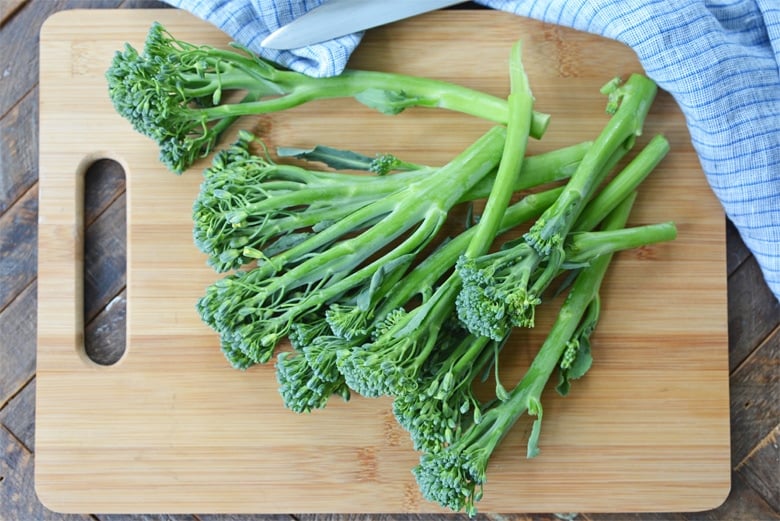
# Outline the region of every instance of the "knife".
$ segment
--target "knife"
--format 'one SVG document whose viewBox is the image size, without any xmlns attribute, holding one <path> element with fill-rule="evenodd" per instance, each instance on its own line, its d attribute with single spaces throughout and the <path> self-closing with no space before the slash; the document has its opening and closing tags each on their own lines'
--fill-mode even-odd
<svg viewBox="0 0 780 521">
<path fill-rule="evenodd" d="M 283 50 L 299 48 L 318 43 L 430 11 L 464 2 L 464 0 L 326 0 L 323 4 L 311 10 L 273 32 L 262 41 L 261 45 L 267 48 Z"/>
</svg>

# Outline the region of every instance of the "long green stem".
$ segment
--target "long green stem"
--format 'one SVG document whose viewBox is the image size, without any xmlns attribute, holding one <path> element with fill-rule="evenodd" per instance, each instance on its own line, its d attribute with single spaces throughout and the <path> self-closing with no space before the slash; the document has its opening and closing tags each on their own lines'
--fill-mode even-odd
<svg viewBox="0 0 780 521">
<path fill-rule="evenodd" d="M 356 238 L 342 248 L 351 248 L 358 239 L 366 246 L 372 246 L 367 251 L 375 251 L 379 242 L 387 242 L 389 237 L 393 237 L 414 225 L 418 221 L 413 216 L 420 215 L 429 204 L 438 204 L 448 208 L 457 202 L 465 192 L 494 167 L 504 142 L 505 132 L 502 127 L 493 127 L 473 144 L 451 162 L 441 168 L 438 173 L 418 182 L 407 186 L 406 190 L 399 191 L 367 205 L 309 238 L 254 268 L 266 274 L 271 274 L 293 260 L 301 258 L 306 255 L 373 220 L 403 207 L 403 211 L 396 211 L 392 219 L 384 221 L 384 227 L 375 226 L 370 235 L 361 234 L 361 239 Z M 458 189 L 442 191 L 440 186 L 451 183 Z M 324 255 L 317 255 L 318 263 L 326 261 Z M 351 254 L 349 250 L 343 254 Z"/>
<path fill-rule="evenodd" d="M 566 264 L 588 263 L 593 258 L 623 250 L 632 249 L 657 243 L 674 240 L 677 235 L 677 228 L 672 221 L 668 222 L 631 227 L 615 230 L 609 230 L 590 232 L 576 232 L 568 235 L 566 247 Z"/>
<path fill-rule="evenodd" d="M 257 82 L 263 92 L 268 82 L 275 84 L 284 94 L 277 97 L 239 104 L 227 104 L 199 110 L 210 119 L 217 119 L 228 116 L 259 114 L 286 110 L 314 100 L 351 97 L 357 97 L 368 92 L 377 91 L 396 93 L 409 101 L 408 106 L 415 106 L 446 109 L 471 115 L 497 123 L 506 124 L 509 118 L 507 101 L 499 97 L 449 82 L 404 74 L 358 70 L 348 70 L 337 76 L 321 78 L 310 77 L 293 71 L 276 71 L 269 77 L 267 66 L 258 70 L 258 76 L 263 78 L 263 84 Z M 534 111 L 530 127 L 530 136 L 541 139 L 549 124 L 549 115 Z M 258 81 L 256 76 L 248 78 L 253 82 Z M 244 86 L 251 89 L 251 81 Z"/>
<path fill-rule="evenodd" d="M 656 84 L 645 76 L 634 74 L 622 85 L 611 81 L 604 89 L 609 95 L 608 108 L 616 110 L 578 166 L 577 171 L 573 174 L 559 200 L 547 210 L 525 235 L 527 241 L 544 255 L 548 255 L 556 248 L 560 246 L 594 192 L 607 174 L 604 166 L 615 159 L 615 155 L 629 150 L 633 145 L 637 135 L 641 134 L 642 127 L 657 90 Z"/>
<path fill-rule="evenodd" d="M 521 173 L 530 128 L 533 99 L 521 59 L 521 46 L 519 42 L 513 46 L 510 61 L 510 69 L 511 91 L 508 98 L 509 114 L 507 126 L 506 142 L 491 191 L 486 202 L 484 210 L 476 227 L 475 235 L 464 253 L 469 258 L 484 254 L 490 247 L 500 226 L 502 217 L 510 201 L 516 179 Z"/>
<path fill-rule="evenodd" d="M 524 376 L 514 389 L 510 391 L 508 400 L 499 406 L 505 414 L 513 419 L 512 424 L 525 412 L 537 416 L 528 444 L 528 457 L 534 457 L 538 451 L 537 445 L 542 416 L 541 395 L 550 377 L 556 368 L 568 342 L 576 331 L 592 300 L 597 297 L 603 280 L 613 257 L 612 253 L 598 256 L 578 274 L 546 338 Z M 606 218 L 603 226 L 605 230 L 616 230 L 624 228 L 635 198 L 631 197 L 627 199 Z"/>
<path fill-rule="evenodd" d="M 655 135 L 629 163 L 626 167 L 617 174 L 607 184 L 585 207 L 573 227 L 574 230 L 591 230 L 622 201 L 644 181 L 667 154 L 670 148 L 668 140 L 662 135 Z"/>
</svg>

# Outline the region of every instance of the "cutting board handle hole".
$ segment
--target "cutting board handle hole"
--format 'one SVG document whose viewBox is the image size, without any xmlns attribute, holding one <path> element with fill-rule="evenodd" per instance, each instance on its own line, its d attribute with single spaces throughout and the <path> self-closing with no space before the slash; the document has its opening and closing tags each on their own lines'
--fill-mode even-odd
<svg viewBox="0 0 780 521">
<path fill-rule="evenodd" d="M 83 172 L 84 179 L 83 200 L 83 288 L 84 346 L 86 358 L 101 366 L 111 366 L 120 361 L 126 352 L 126 261 L 127 245 L 126 189 L 125 170 L 119 162 L 112 159 L 99 157 L 89 162 Z"/>
</svg>

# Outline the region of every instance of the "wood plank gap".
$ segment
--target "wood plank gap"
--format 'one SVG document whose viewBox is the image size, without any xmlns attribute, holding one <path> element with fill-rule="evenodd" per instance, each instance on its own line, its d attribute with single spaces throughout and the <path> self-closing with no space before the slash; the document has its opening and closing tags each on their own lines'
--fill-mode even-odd
<svg viewBox="0 0 780 521">
<path fill-rule="evenodd" d="M 12 5 L 8 12 L 2 13 L 2 17 L 0 19 L 0 29 L 15 16 L 28 2 L 28 0 L 17 0 L 16 5 Z M 5 2 L 8 0 L 2 0 Z"/>
<path fill-rule="evenodd" d="M 87 222 L 84 223 L 85 232 L 86 234 L 87 229 L 100 219 L 100 217 L 106 213 L 111 207 L 116 202 L 122 197 L 126 194 L 126 189 L 124 189 L 118 192 L 117 192 L 115 196 L 111 198 L 107 204 Z"/>
<path fill-rule="evenodd" d="M 15 434 L 3 424 L 0 423 L 0 428 L 7 432 L 10 437 L 14 441 L 29 455 L 33 455 L 33 453 Z"/>
<path fill-rule="evenodd" d="M 86 320 L 84 325 L 85 329 L 92 325 L 102 314 L 110 312 L 108 308 L 120 297 L 122 293 L 126 291 L 127 289 L 126 285 L 123 286 L 115 293 L 109 298 L 108 298 L 103 306 L 96 311 L 94 315 L 90 317 Z"/>
<path fill-rule="evenodd" d="M 752 258 L 752 253 L 751 253 L 742 258 L 736 266 L 731 267 L 727 275 L 727 280 L 729 280 L 739 271 L 741 267 L 745 265 L 746 262 Z"/>
<path fill-rule="evenodd" d="M 755 355 L 760 349 L 770 341 L 770 339 L 776 335 L 780 335 L 780 323 L 774 327 L 771 332 L 759 341 L 755 348 L 753 348 L 750 352 L 730 373 L 730 379 L 734 377 Z"/>
<path fill-rule="evenodd" d="M 34 183 L 29 186 L 26 190 L 19 194 L 19 196 L 9 205 L 5 211 L 0 212 L 0 219 L 2 219 L 5 215 L 10 213 L 20 201 L 24 199 L 30 191 L 38 189 L 38 179 Z"/>
<path fill-rule="evenodd" d="M 757 452 L 771 443 L 777 443 L 778 435 L 780 431 L 780 423 L 778 423 L 764 438 L 757 443 L 741 461 L 734 466 L 733 470 L 737 472 L 743 468 L 753 456 Z"/>
<path fill-rule="evenodd" d="M 21 385 L 8 396 L 7 400 L 0 405 L 0 412 L 18 395 L 31 383 L 35 380 L 35 372 Z"/>
<path fill-rule="evenodd" d="M 38 87 L 38 82 L 35 82 L 31 87 L 31 88 L 26 91 L 11 105 L 9 107 L 1 116 L 0 114 L 0 119 L 7 117 L 18 105 Z"/>
<path fill-rule="evenodd" d="M 21 295 L 31 286 L 37 283 L 37 275 L 31 279 L 29 283 L 23 287 L 7 302 L 5 306 L 0 307 L 0 314 L 4 313 L 19 297 Z"/>
</svg>

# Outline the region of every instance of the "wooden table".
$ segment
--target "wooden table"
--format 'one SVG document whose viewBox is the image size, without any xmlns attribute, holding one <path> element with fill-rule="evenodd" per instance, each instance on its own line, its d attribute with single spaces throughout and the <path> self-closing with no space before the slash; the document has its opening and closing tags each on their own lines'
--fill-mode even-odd
<svg viewBox="0 0 780 521">
<path fill-rule="evenodd" d="M 161 3 L 144 0 L 0 0 L 0 135 L 2 146 L 0 157 L 0 272 L 3 277 L 0 287 L 0 427 L 4 450 L 0 482 L 0 519 L 17 520 L 60 519 L 195 519 L 225 521 L 235 519 L 264 519 L 271 516 L 216 516 L 212 515 L 134 516 L 90 514 L 61 516 L 46 510 L 36 498 L 33 485 L 34 439 L 38 176 L 38 106 L 37 35 L 42 22 L 55 11 L 77 7 L 102 8 L 165 7 Z M 778 437 L 780 432 L 778 360 L 780 356 L 780 306 L 765 286 L 757 266 L 730 223 L 727 227 L 729 339 L 731 377 L 733 490 L 724 505 L 710 512 L 627 515 L 579 513 L 575 518 L 594 521 L 618 519 L 657 520 L 780 520 L 780 481 L 776 475 L 780 456 Z M 93 359 L 110 361 L 117 356 L 115 346 L 124 344 L 123 329 L 111 326 L 124 320 L 124 189 L 121 170 L 108 160 L 96 163 L 87 175 L 85 311 L 87 343 Z M 554 514 L 501 516 L 516 519 L 558 519 Z"/>
</svg>

